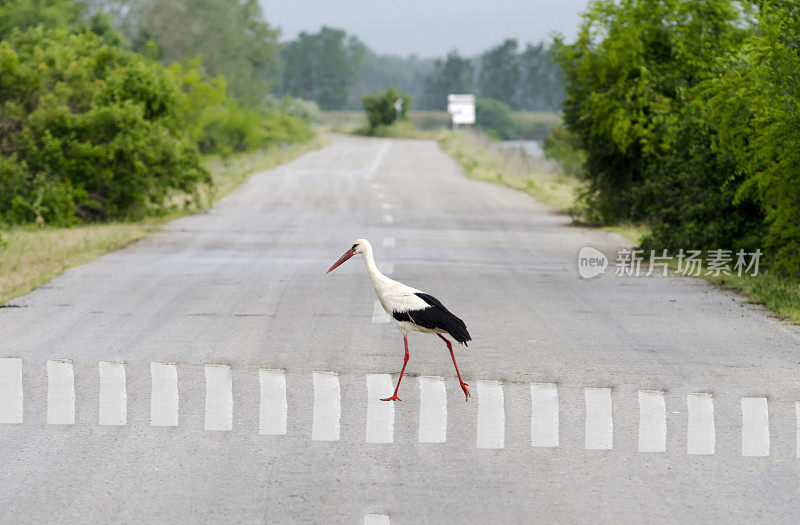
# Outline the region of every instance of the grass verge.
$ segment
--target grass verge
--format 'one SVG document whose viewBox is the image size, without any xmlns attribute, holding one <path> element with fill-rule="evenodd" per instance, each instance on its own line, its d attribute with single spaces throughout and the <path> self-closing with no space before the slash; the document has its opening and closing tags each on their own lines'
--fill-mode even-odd
<svg viewBox="0 0 800 525">
<path fill-rule="evenodd" d="M 104 254 L 121 248 L 157 229 L 163 224 L 179 216 L 198 212 L 209 207 L 244 182 L 252 172 L 268 169 L 294 158 L 323 144 L 323 139 L 319 138 L 309 143 L 291 145 L 235 155 L 226 159 L 215 157 L 206 159 L 206 166 L 211 171 L 216 187 L 201 189 L 201 201 L 188 208 L 171 207 L 157 217 L 131 222 L 118 222 L 83 225 L 69 228 L 49 227 L 40 228 L 34 225 L 19 226 L 1 231 L 5 246 L 0 248 L 0 304 L 24 294 L 59 275 L 69 268 L 88 262 Z M 184 197 L 176 196 L 176 201 L 183 201 Z"/>
<path fill-rule="evenodd" d="M 528 156 L 516 149 L 505 149 L 500 142 L 491 139 L 482 133 L 469 130 L 445 133 L 439 140 L 440 147 L 460 164 L 471 178 L 499 183 L 530 194 L 542 202 L 570 213 L 575 212 L 576 203 L 575 196 L 580 183 L 577 179 L 563 174 L 556 164 L 540 158 Z"/>
<path fill-rule="evenodd" d="M 711 276 L 704 277 L 725 289 L 738 292 L 748 297 L 747 303 L 762 305 L 777 317 L 791 324 L 800 325 L 800 287 L 797 282 L 772 274 L 767 271 L 756 276 L 721 275 L 717 277 Z"/>
</svg>

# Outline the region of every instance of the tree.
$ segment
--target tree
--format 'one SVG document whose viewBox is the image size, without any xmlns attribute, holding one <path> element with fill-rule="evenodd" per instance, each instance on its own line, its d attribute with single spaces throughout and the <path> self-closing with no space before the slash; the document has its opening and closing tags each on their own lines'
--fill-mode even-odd
<svg viewBox="0 0 800 525">
<path fill-rule="evenodd" d="M 327 110 L 343 109 L 348 106 L 354 75 L 361 63 L 366 52 L 365 46 L 354 37 L 348 38 L 345 31 L 323 27 L 317 34 L 301 32 L 297 39 L 287 44 L 282 51 L 283 66 L 281 88 L 281 93 L 317 102 L 322 109 Z"/>
<path fill-rule="evenodd" d="M 6 39 L 13 29 L 25 30 L 30 27 L 41 25 L 47 28 L 58 28 L 71 29 L 81 27 L 83 11 L 82 6 L 73 0 L 5 0 L 0 5 L 0 40 Z"/>
<path fill-rule="evenodd" d="M 60 224 L 141 216 L 150 206 L 162 204 L 172 190 L 191 192 L 201 183 L 210 183 L 210 176 L 203 167 L 196 146 L 185 132 L 186 122 L 180 108 L 183 94 L 172 76 L 158 63 L 108 43 L 91 32 L 71 34 L 63 30 L 46 30 L 41 26 L 17 33 L 0 43 L 0 135 L 0 219 L 14 223 L 34 221 Z"/>
<path fill-rule="evenodd" d="M 517 93 L 521 78 L 519 60 L 517 54 L 518 42 L 514 39 L 507 39 L 501 44 L 485 52 L 480 59 L 479 86 L 479 92 L 482 97 L 490 98 L 501 101 L 513 108 L 518 107 L 517 100 Z"/>
<path fill-rule="evenodd" d="M 414 99 L 418 100 L 424 97 L 424 91 L 425 81 L 430 74 L 434 64 L 434 59 L 421 59 L 413 54 L 407 57 L 388 55 L 379 55 L 367 49 L 362 64 L 355 73 L 351 105 L 357 108 L 357 103 L 365 94 L 374 92 L 386 86 L 395 86 L 398 90 L 409 93 Z"/>
<path fill-rule="evenodd" d="M 552 111 L 560 107 L 563 98 L 562 81 L 560 69 L 552 58 L 550 49 L 541 42 L 535 45 L 528 43 L 524 51 L 519 54 L 518 60 L 520 68 L 520 84 L 518 94 L 518 109 Z"/>
<path fill-rule="evenodd" d="M 767 0 L 759 4 L 755 16 L 756 28 L 726 61 L 722 74 L 705 82 L 704 86 L 712 94 L 711 107 L 720 128 L 720 143 L 725 144 L 736 162 L 738 173 L 746 179 L 736 190 L 735 202 L 740 203 L 755 199 L 763 213 L 766 226 L 764 237 L 767 259 L 777 271 L 796 279 L 800 278 L 800 11 L 796 2 Z"/>
<path fill-rule="evenodd" d="M 265 21 L 258 0 L 113 0 L 104 5 L 112 11 L 119 13 L 121 26 L 133 45 L 134 50 L 156 56 L 166 65 L 200 54 L 205 71 L 212 77 L 224 76 L 231 94 L 247 104 L 255 106 L 262 104 L 277 73 L 279 46 L 277 40 L 279 32 Z"/>
<path fill-rule="evenodd" d="M 432 70 L 425 83 L 425 94 L 422 106 L 427 109 L 445 110 L 447 105 L 447 94 L 473 93 L 473 78 L 474 68 L 469 59 L 463 58 L 454 50 L 448 54 L 445 60 L 437 59 Z"/>
<path fill-rule="evenodd" d="M 693 225 L 702 225 L 708 218 L 709 209 L 728 210 L 721 222 L 740 212 L 746 215 L 747 211 L 705 204 L 718 196 L 720 184 L 734 176 L 724 151 L 718 159 L 715 155 L 716 132 L 711 115 L 704 115 L 702 80 L 719 72 L 719 58 L 741 41 L 743 32 L 735 5 L 727 0 L 666 0 L 658 3 L 645 0 L 598 0 L 586 12 L 576 43 L 569 45 L 556 38 L 557 58 L 564 71 L 566 98 L 563 105 L 566 124 L 578 137 L 587 154 L 586 175 L 590 184 L 585 197 L 596 218 L 608 222 L 631 220 L 670 221 L 662 233 L 669 234 L 666 244 L 708 242 L 715 236 L 706 227 L 698 234 Z M 659 204 L 667 192 L 681 192 L 681 177 L 697 182 L 693 203 L 702 200 L 704 204 L 695 210 L 684 208 L 667 215 L 659 215 L 665 208 Z M 708 119 L 712 125 L 704 125 L 695 119 Z M 676 202 L 681 200 L 681 195 L 672 195 Z M 713 158 L 702 158 L 710 152 Z"/>
<path fill-rule="evenodd" d="M 509 140 L 514 138 L 515 130 L 515 125 L 510 108 L 503 102 L 487 98 L 478 98 L 476 101 L 476 124 L 491 135 L 504 140 Z"/>
</svg>

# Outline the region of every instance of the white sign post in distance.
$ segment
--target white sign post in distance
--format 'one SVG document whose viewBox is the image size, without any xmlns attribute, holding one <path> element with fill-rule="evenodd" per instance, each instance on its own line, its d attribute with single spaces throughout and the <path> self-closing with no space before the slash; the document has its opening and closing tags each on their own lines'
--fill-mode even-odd
<svg viewBox="0 0 800 525">
<path fill-rule="evenodd" d="M 460 124 L 475 124 L 475 96 L 470 94 L 448 94 L 448 113 L 450 114 L 454 130 Z"/>
</svg>

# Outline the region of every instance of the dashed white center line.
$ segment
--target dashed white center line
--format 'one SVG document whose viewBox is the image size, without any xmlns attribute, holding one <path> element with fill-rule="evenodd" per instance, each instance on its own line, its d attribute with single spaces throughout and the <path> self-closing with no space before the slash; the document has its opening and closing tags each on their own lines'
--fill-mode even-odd
<svg viewBox="0 0 800 525">
<path fill-rule="evenodd" d="M 47 405 L 47 423 L 52 424 L 75 424 L 75 404 L 74 371 L 72 361 L 68 360 L 48 360 L 47 365 L 48 380 Z"/>
<path fill-rule="evenodd" d="M 384 223 L 389 224 L 390 224 L 394 223 L 394 219 L 392 215 L 390 214 L 385 214 L 383 217 L 383 219 Z"/>
<path fill-rule="evenodd" d="M 610 388 L 585 388 L 586 419 L 585 420 L 585 449 L 611 449 L 613 445 L 612 397 Z"/>
<path fill-rule="evenodd" d="M 741 397 L 742 423 L 742 456 L 757 456 L 761 457 L 769 455 L 770 445 L 768 406 L 767 397 Z"/>
<path fill-rule="evenodd" d="M 377 192 L 376 195 L 377 199 L 381 200 L 385 198 L 385 194 L 382 192 Z"/>
<path fill-rule="evenodd" d="M 418 441 L 428 443 L 442 443 L 446 441 L 447 414 L 446 392 L 444 378 L 436 376 L 420 376 L 418 379 L 420 395 L 419 420 Z"/>
<path fill-rule="evenodd" d="M 388 515 L 380 514 L 368 514 L 364 516 L 364 525 L 390 525 L 391 521 Z"/>
<path fill-rule="evenodd" d="M 396 244 L 395 238 L 393 237 L 387 237 L 383 239 L 382 246 L 385 248 L 395 248 Z"/>
<path fill-rule="evenodd" d="M 639 414 L 639 423 L 638 450 L 641 452 L 664 452 L 666 449 L 666 411 L 664 393 L 660 391 L 650 391 L 638 390 Z"/>
<path fill-rule="evenodd" d="M 372 164 L 368 168 L 369 172 L 376 172 L 385 154 L 389 148 L 389 142 L 384 142 L 379 149 L 376 157 Z"/>
<path fill-rule="evenodd" d="M 477 381 L 478 409 L 477 434 L 477 448 L 504 448 L 504 437 L 505 424 L 504 403 L 504 394 L 502 384 L 497 381 Z"/>
<path fill-rule="evenodd" d="M 172 363 L 151 362 L 150 366 L 151 374 L 151 426 L 177 426 L 179 421 L 179 399 L 177 379 L 177 365 Z"/>
<path fill-rule="evenodd" d="M 338 441 L 340 434 L 340 419 L 341 415 L 340 396 L 340 389 L 338 377 L 332 372 L 313 372 L 314 394 L 312 433 L 312 439 L 319 441 Z"/>
<path fill-rule="evenodd" d="M 232 379 L 231 370 L 229 365 L 205 364 L 206 391 L 205 414 L 205 430 L 226 431 L 232 429 Z"/>
<path fill-rule="evenodd" d="M 795 402 L 796 428 L 796 456 L 800 459 L 800 401 Z"/>
<path fill-rule="evenodd" d="M 372 319 L 372 323 L 388 323 L 392 320 L 389 315 L 383 307 L 380 302 L 376 300 L 374 303 Z"/>
<path fill-rule="evenodd" d="M 688 419 L 687 438 L 687 454 L 715 454 L 715 433 L 714 410 L 714 403 L 712 395 L 708 393 L 695 393 L 687 396 Z"/>
<path fill-rule="evenodd" d="M 387 203 L 382 203 L 381 206 L 384 209 L 393 209 L 395 206 L 393 204 Z"/>
<path fill-rule="evenodd" d="M 531 385 L 531 445 L 535 447 L 559 447 L 559 411 L 557 385 L 552 383 L 539 384 L 535 383 Z"/>
<path fill-rule="evenodd" d="M 380 263 L 378 264 L 379 268 L 383 274 L 387 275 L 391 275 L 394 271 L 394 263 L 388 262 L 384 263 Z"/>
<path fill-rule="evenodd" d="M 285 371 L 276 369 L 259 369 L 260 389 L 259 426 L 259 433 L 263 435 L 285 435 L 287 431 L 287 399 Z"/>
<path fill-rule="evenodd" d="M 99 361 L 99 368 L 100 387 L 99 396 L 99 425 L 125 425 L 127 421 L 127 397 L 125 367 L 124 363 L 108 361 Z"/>
<path fill-rule="evenodd" d="M 394 403 L 381 401 L 382 397 L 389 397 L 393 389 L 391 374 L 369 374 L 367 378 L 367 414 L 366 443 L 393 443 L 394 409 Z"/>
<path fill-rule="evenodd" d="M 23 397 L 22 374 L 22 358 L 0 358 L 0 424 L 19 424 L 23 423 Z"/>
</svg>

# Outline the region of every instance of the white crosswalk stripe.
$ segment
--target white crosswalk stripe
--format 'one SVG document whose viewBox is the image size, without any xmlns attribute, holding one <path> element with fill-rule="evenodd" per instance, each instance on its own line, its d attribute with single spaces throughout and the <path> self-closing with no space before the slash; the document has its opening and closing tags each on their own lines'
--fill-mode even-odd
<svg viewBox="0 0 800 525">
<path fill-rule="evenodd" d="M 367 410 L 366 443 L 391 443 L 394 439 L 394 403 L 381 401 L 381 397 L 388 397 L 393 390 L 392 379 L 389 374 L 371 374 L 366 377 L 367 385 Z"/>
<path fill-rule="evenodd" d="M 667 420 L 666 397 L 664 391 L 638 390 L 634 400 L 622 395 L 615 401 L 611 387 L 583 388 L 585 408 L 584 427 L 584 445 L 586 449 L 605 450 L 614 448 L 614 410 L 622 410 L 622 421 L 630 417 L 624 410 L 638 410 L 638 453 L 666 453 L 668 432 L 675 431 L 671 425 L 686 424 L 686 453 L 692 455 L 712 455 L 716 453 L 715 399 L 710 393 L 698 392 L 686 395 L 687 414 L 681 423 L 678 418 Z M 475 398 L 477 404 L 475 434 L 477 448 L 506 449 L 505 384 L 499 381 L 476 380 Z M 316 441 L 340 441 L 343 398 L 338 374 L 331 371 L 312 372 L 314 395 L 310 437 Z M 395 426 L 396 403 L 379 401 L 393 391 L 392 375 L 387 374 L 366 374 L 363 378 L 367 395 L 364 413 L 365 443 L 396 443 Z M 441 376 L 419 376 L 417 383 L 419 394 L 417 442 L 422 443 L 447 443 L 447 384 Z M 97 365 L 99 381 L 97 392 L 98 425 L 129 425 L 128 401 L 127 364 L 114 361 L 99 361 Z M 530 443 L 532 447 L 560 447 L 561 434 L 559 387 L 554 383 L 531 383 L 530 388 Z M 259 392 L 258 433 L 264 435 L 287 435 L 289 411 L 286 370 L 258 369 Z M 70 425 L 76 422 L 76 380 L 73 362 L 68 359 L 47 360 L 47 424 Z M 234 406 L 232 373 L 230 365 L 205 364 L 205 430 L 232 431 Z M 151 362 L 150 422 L 152 426 L 179 426 L 178 363 Z M 768 397 L 745 397 L 738 398 L 741 412 L 741 456 L 765 457 L 771 454 L 770 402 Z M 24 424 L 23 358 L 3 357 L 0 361 L 0 424 Z M 800 401 L 793 402 L 795 419 L 790 429 L 797 444 L 793 455 L 800 458 Z M 363 402 L 345 398 L 346 403 Z M 728 415 L 726 429 L 733 423 Z"/>
<path fill-rule="evenodd" d="M 259 433 L 266 435 L 285 435 L 287 431 L 287 418 L 288 412 L 285 374 L 284 370 L 263 369 L 259 370 L 260 388 L 259 423 Z"/>
<path fill-rule="evenodd" d="M 151 426 L 177 426 L 179 422 L 179 401 L 177 371 L 177 364 L 168 363 L 152 362 L 150 366 L 151 372 Z"/>
<path fill-rule="evenodd" d="M 714 402 L 711 394 L 705 393 L 694 393 L 687 396 L 688 417 L 687 440 L 687 454 L 695 454 L 706 455 L 715 453 L 715 435 Z"/>
<path fill-rule="evenodd" d="M 504 394 L 502 384 L 496 381 L 477 381 L 478 414 L 477 427 L 477 448 L 505 448 L 505 425 Z"/>
<path fill-rule="evenodd" d="M 48 360 L 47 365 L 48 384 L 47 397 L 47 423 L 57 425 L 67 425 L 75 423 L 75 403 L 74 372 L 72 360 Z"/>
<path fill-rule="evenodd" d="M 796 456 L 800 459 L 800 401 L 795 402 L 796 431 Z"/>
<path fill-rule="evenodd" d="M 666 449 L 666 408 L 665 404 L 664 393 L 660 391 L 652 391 L 638 390 L 639 414 L 639 423 L 638 450 L 641 452 L 664 452 Z"/>
<path fill-rule="evenodd" d="M 23 423 L 23 396 L 22 373 L 22 358 L 0 358 L 0 423 L 5 424 L 19 424 Z"/>
<path fill-rule="evenodd" d="M 212 364 L 206 364 L 205 369 L 206 388 L 205 409 L 205 430 L 227 431 L 232 429 L 232 411 L 233 407 L 232 394 L 232 379 L 231 370 L 228 365 Z"/>
<path fill-rule="evenodd" d="M 364 517 L 364 525 L 390 525 L 391 521 L 388 515 L 380 514 L 366 514 Z"/>
<path fill-rule="evenodd" d="M 447 413 L 447 408 L 445 384 L 443 377 L 422 376 L 418 378 L 420 396 L 418 441 L 424 443 L 446 443 Z"/>
<path fill-rule="evenodd" d="M 610 388 L 587 388 L 584 390 L 585 396 L 586 412 L 585 427 L 585 449 L 611 449 L 613 445 L 612 397 Z"/>
<path fill-rule="evenodd" d="M 559 447 L 559 413 L 557 385 L 550 383 L 533 383 L 531 387 L 531 445 L 535 447 Z"/>
<path fill-rule="evenodd" d="M 340 423 L 341 413 L 339 380 L 335 373 L 324 371 L 313 372 L 314 396 L 312 431 L 312 439 L 319 441 L 338 441 L 340 437 Z"/>
<path fill-rule="evenodd" d="M 127 398 L 125 368 L 124 363 L 108 361 L 100 361 L 98 366 L 100 379 L 98 419 L 100 425 L 125 425 L 127 421 Z"/>
<path fill-rule="evenodd" d="M 770 444 L 768 407 L 767 398 L 763 397 L 741 397 L 742 424 L 742 456 L 769 456 Z"/>
</svg>

